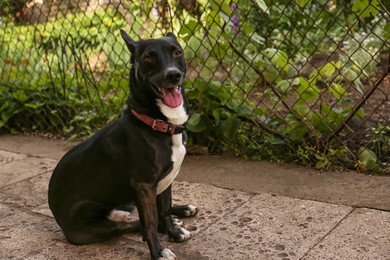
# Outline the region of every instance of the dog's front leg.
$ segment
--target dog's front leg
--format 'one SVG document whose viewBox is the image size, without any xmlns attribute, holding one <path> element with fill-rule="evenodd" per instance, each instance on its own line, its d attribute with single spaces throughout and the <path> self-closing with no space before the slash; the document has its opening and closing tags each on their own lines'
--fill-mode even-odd
<svg viewBox="0 0 390 260">
<path fill-rule="evenodd" d="M 169 237 L 169 239 L 175 242 L 182 242 L 190 237 L 190 232 L 186 230 L 186 229 L 182 227 L 182 223 L 179 219 L 175 219 L 173 222 L 171 208 L 172 210 L 172 196 L 171 185 L 166 190 L 157 196 L 157 203 L 159 223 L 158 228 L 160 232 L 167 233 Z"/>
<path fill-rule="evenodd" d="M 163 249 L 160 244 L 157 235 L 158 217 L 156 201 L 156 188 L 149 184 L 138 184 L 135 188 L 137 192 L 137 206 L 139 213 L 141 228 L 142 233 L 144 242 L 148 244 L 151 256 L 153 260 L 172 260 L 177 258 L 169 249 Z"/>
</svg>

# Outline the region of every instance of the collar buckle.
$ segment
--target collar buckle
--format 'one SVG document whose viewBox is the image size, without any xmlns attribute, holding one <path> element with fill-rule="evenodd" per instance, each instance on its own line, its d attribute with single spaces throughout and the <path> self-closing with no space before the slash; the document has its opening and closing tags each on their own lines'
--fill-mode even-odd
<svg viewBox="0 0 390 260">
<path fill-rule="evenodd" d="M 152 127 L 153 130 L 157 130 L 157 131 L 160 129 L 157 129 L 157 124 L 164 124 L 166 123 L 162 120 L 158 119 L 154 119 L 151 127 Z"/>
</svg>

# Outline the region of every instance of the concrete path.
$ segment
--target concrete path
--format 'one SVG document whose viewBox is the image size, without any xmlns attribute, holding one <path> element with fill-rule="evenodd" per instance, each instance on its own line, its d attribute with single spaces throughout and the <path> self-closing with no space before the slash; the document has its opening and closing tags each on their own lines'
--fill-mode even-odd
<svg viewBox="0 0 390 260">
<path fill-rule="evenodd" d="M 166 236 L 160 235 L 163 245 L 169 248 L 181 259 L 390 259 L 390 178 L 367 176 L 350 173 L 337 173 L 333 172 L 321 173 L 302 167 L 291 165 L 281 165 L 264 162 L 248 162 L 230 157 L 188 157 L 184 163 L 181 175 L 174 185 L 174 203 L 180 204 L 189 202 L 199 206 L 201 212 L 193 219 L 184 219 L 186 228 L 192 231 L 192 239 L 180 244 L 168 242 Z M 52 217 L 47 205 L 47 185 L 52 171 L 58 160 L 65 152 L 67 148 L 62 141 L 52 141 L 40 138 L 3 135 L 0 138 L 0 259 L 149 259 L 147 246 L 143 243 L 139 234 L 127 235 L 105 243 L 85 246 L 73 246 L 68 243 Z"/>
</svg>

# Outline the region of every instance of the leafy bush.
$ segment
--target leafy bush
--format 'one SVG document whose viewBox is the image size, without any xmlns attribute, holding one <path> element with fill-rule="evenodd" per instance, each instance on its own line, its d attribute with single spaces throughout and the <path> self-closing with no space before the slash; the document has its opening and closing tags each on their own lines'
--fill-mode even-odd
<svg viewBox="0 0 390 260">
<path fill-rule="evenodd" d="M 4 38 L 0 44 L 1 57 L 6 57 L 4 68 L 0 78 L 0 128 L 6 128 L 11 131 L 16 130 L 53 132 L 70 137 L 88 136 L 102 126 L 117 117 L 122 109 L 128 90 L 128 82 L 127 78 L 128 70 L 125 66 L 129 59 L 129 55 L 123 51 L 123 46 L 116 42 L 119 33 L 118 29 L 123 23 L 123 19 L 113 15 L 113 11 L 103 12 L 102 10 L 97 13 L 97 18 L 90 20 L 93 16 L 86 14 L 69 15 L 56 21 L 52 21 L 45 24 L 22 26 L 16 26 L 8 21 L 0 29 L 0 36 Z M 100 74 L 100 69 L 95 64 L 91 64 L 91 56 L 103 54 L 108 58 L 104 65 L 104 78 Z"/>
<path fill-rule="evenodd" d="M 205 65 L 201 71 L 202 76 L 189 83 L 190 88 L 189 98 L 193 105 L 194 112 L 187 125 L 192 134 L 194 143 L 208 145 L 212 152 L 224 150 L 228 147 L 239 155 L 252 158 L 290 159 L 313 165 L 319 169 L 328 168 L 352 153 L 343 144 L 332 139 L 334 131 L 338 131 L 339 138 L 347 135 L 348 131 L 339 131 L 351 116 L 364 118 L 363 109 L 351 109 L 363 95 L 363 81 L 369 81 L 376 71 L 377 60 L 389 34 L 385 19 L 375 18 L 381 7 L 368 7 L 358 1 L 348 4 L 348 8 L 336 8 L 346 4 L 335 1 L 333 7 L 326 1 L 280 1 L 274 2 L 259 0 L 254 2 L 245 0 L 235 1 L 213 0 L 207 5 L 203 3 L 202 15 L 193 18 L 190 14 L 183 14 L 185 22 L 178 33 L 187 43 L 186 53 L 195 67 Z M 307 58 L 317 53 L 326 56 L 332 54 L 335 58 L 328 58 L 324 64 L 314 67 L 307 77 L 300 75 L 305 67 L 312 63 Z M 367 28 L 356 23 L 356 16 L 364 20 L 365 24 L 369 24 L 370 31 L 366 33 Z M 217 68 L 221 68 L 228 78 L 218 77 L 219 72 Z M 360 151 L 356 150 L 352 157 L 357 158 Z M 340 52 L 340 42 L 344 48 Z M 354 34 L 347 33 L 350 29 Z"/>
</svg>

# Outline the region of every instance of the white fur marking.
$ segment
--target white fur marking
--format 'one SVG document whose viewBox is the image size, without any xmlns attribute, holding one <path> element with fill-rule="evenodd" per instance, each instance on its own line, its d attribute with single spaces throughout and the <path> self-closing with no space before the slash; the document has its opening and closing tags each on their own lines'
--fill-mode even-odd
<svg viewBox="0 0 390 260">
<path fill-rule="evenodd" d="M 176 134 L 172 136 L 172 155 L 171 159 L 173 163 L 173 167 L 170 173 L 166 176 L 158 183 L 157 190 L 157 194 L 159 194 L 166 190 L 172 183 L 178 174 L 179 172 L 186 153 L 186 150 L 183 144 L 183 139 L 182 134 Z M 162 101 L 158 99 L 157 104 L 160 108 L 162 112 L 167 118 L 169 122 L 173 124 L 178 125 L 184 124 L 187 120 L 188 116 L 183 106 L 183 104 L 176 108 L 171 108 L 165 105 Z"/>
<path fill-rule="evenodd" d="M 186 149 L 182 143 L 182 134 L 175 134 L 177 135 L 172 135 L 172 155 L 171 159 L 173 163 L 173 166 L 171 172 L 161 180 L 159 182 L 157 188 L 157 194 L 159 194 L 166 190 L 172 183 L 178 174 L 179 172 L 186 153 Z"/>
<path fill-rule="evenodd" d="M 182 220 L 181 222 L 181 220 L 177 218 L 173 218 L 172 220 L 173 224 L 176 228 L 181 228 L 184 224 Z"/>
<path fill-rule="evenodd" d="M 111 220 L 111 221 L 120 222 L 125 222 L 130 223 L 131 217 L 131 216 L 130 212 L 119 210 L 112 210 L 108 216 L 107 218 Z"/>
<path fill-rule="evenodd" d="M 169 123 L 176 125 L 181 125 L 185 123 L 188 119 L 188 116 L 182 104 L 178 107 L 174 108 L 172 108 L 166 105 L 159 99 L 156 100 L 158 106 L 159 106 L 161 111 L 167 118 Z"/>
<path fill-rule="evenodd" d="M 192 216 L 196 214 L 197 212 L 197 206 L 189 204 L 189 205 L 186 206 L 189 208 L 188 214 L 185 215 L 189 216 Z"/>
<path fill-rule="evenodd" d="M 184 228 L 180 228 L 180 234 L 181 232 L 180 237 L 181 241 L 188 240 L 186 239 L 190 238 L 191 234 L 189 231 Z"/>
<path fill-rule="evenodd" d="M 160 254 L 161 258 L 160 256 L 159 260 L 173 260 L 177 259 L 176 255 L 170 250 L 165 248 L 165 249 L 162 250 Z"/>
</svg>

